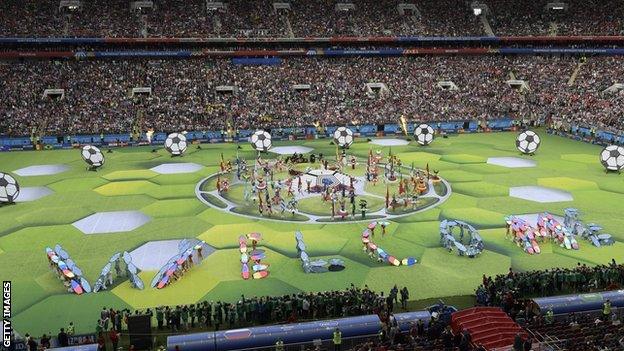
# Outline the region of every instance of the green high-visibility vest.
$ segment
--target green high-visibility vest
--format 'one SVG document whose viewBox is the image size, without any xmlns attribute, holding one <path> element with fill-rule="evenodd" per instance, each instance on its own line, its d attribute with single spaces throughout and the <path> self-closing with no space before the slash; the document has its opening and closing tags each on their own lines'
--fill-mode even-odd
<svg viewBox="0 0 624 351">
<path fill-rule="evenodd" d="M 340 345 L 341 343 L 341 332 L 339 331 L 334 331 L 333 336 L 333 343 L 336 345 Z"/>
<path fill-rule="evenodd" d="M 283 341 L 279 340 L 275 343 L 275 350 L 278 351 L 283 351 L 284 349 L 284 345 Z"/>
<path fill-rule="evenodd" d="M 605 302 L 603 305 L 603 314 L 606 315 L 610 315 L 611 313 L 611 303 L 609 302 Z"/>
</svg>

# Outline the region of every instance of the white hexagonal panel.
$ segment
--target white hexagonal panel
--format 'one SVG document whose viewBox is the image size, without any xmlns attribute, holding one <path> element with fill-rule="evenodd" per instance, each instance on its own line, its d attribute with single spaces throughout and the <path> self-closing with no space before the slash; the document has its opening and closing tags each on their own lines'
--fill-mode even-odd
<svg viewBox="0 0 624 351">
<path fill-rule="evenodd" d="M 34 201 L 54 193 L 54 191 L 46 187 L 43 186 L 39 187 L 24 187 L 20 188 L 19 196 L 15 199 L 15 202 L 27 202 Z"/>
<path fill-rule="evenodd" d="M 139 211 L 116 211 L 112 212 L 98 212 L 73 223 L 72 225 L 86 234 L 98 234 L 120 232 L 129 232 L 149 222 L 152 218 Z"/>
<path fill-rule="evenodd" d="M 14 171 L 15 174 L 25 177 L 29 176 L 33 176 L 52 175 L 64 172 L 70 169 L 67 165 L 59 164 L 55 164 L 53 165 L 36 165 L 23 168 Z"/>
<path fill-rule="evenodd" d="M 511 187 L 509 190 L 509 196 L 531 201 L 542 203 L 573 201 L 573 196 L 568 192 L 563 190 L 538 186 L 522 186 L 520 187 Z"/>
<path fill-rule="evenodd" d="M 300 154 L 307 153 L 313 151 L 313 149 L 308 147 L 300 146 L 282 146 L 278 147 L 274 147 L 268 151 L 270 152 L 282 155 L 290 155 L 296 152 L 297 153 L 302 153 Z"/>
<path fill-rule="evenodd" d="M 161 174 L 174 174 L 193 173 L 199 171 L 204 166 L 194 163 L 166 163 L 149 169 L 155 172 Z"/>
<path fill-rule="evenodd" d="M 164 240 L 160 241 L 149 241 L 129 253 L 132 257 L 132 261 L 140 270 L 147 271 L 157 271 L 171 259 L 171 257 L 177 254 L 179 243 L 183 240 Z M 215 251 L 213 247 L 206 245 L 207 249 L 202 251 L 202 257 L 206 257 Z"/>
<path fill-rule="evenodd" d="M 533 160 L 526 159 L 518 157 L 490 157 L 487 161 L 488 164 L 496 165 L 508 168 L 522 168 L 535 167 L 537 166 L 537 162 Z"/>
<path fill-rule="evenodd" d="M 389 139 L 374 139 L 369 143 L 382 146 L 398 146 L 407 145 L 410 143 L 406 140 L 402 139 L 391 138 L 387 138 Z"/>
</svg>

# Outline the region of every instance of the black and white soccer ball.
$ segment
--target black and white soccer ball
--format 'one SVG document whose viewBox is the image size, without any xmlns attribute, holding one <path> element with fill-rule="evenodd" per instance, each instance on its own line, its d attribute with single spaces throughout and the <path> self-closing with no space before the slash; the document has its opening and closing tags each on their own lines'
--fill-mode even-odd
<svg viewBox="0 0 624 351">
<path fill-rule="evenodd" d="M 353 142 L 353 134 L 352 130 L 346 127 L 338 127 L 334 132 L 333 137 L 335 144 L 342 148 L 346 148 L 350 147 Z"/>
<path fill-rule="evenodd" d="M 414 133 L 415 138 L 418 143 L 423 146 L 429 145 L 433 140 L 434 138 L 434 129 L 430 126 L 427 124 L 421 124 L 415 128 Z"/>
<path fill-rule="evenodd" d="M 20 189 L 19 185 L 15 179 L 9 174 L 0 172 L 0 202 L 13 203 L 19 195 Z"/>
<path fill-rule="evenodd" d="M 624 147 L 615 145 L 609 145 L 602 150 L 600 156 L 600 160 L 605 169 L 611 171 L 620 171 L 624 169 Z"/>
<path fill-rule="evenodd" d="M 100 149 L 94 146 L 90 145 L 85 145 L 81 151 L 81 155 L 84 161 L 90 166 L 96 168 L 103 166 L 105 159 L 103 154 Z"/>
<path fill-rule="evenodd" d="M 524 154 L 533 154 L 539 148 L 541 141 L 539 136 L 534 132 L 530 130 L 522 132 L 517 136 L 516 141 L 516 146 L 519 151 Z"/>
<path fill-rule="evenodd" d="M 167 139 L 165 141 L 165 148 L 171 155 L 175 156 L 179 156 L 183 154 L 187 149 L 187 140 L 185 136 L 181 133 L 173 133 L 168 135 Z"/>
<path fill-rule="evenodd" d="M 263 130 L 257 130 L 251 135 L 250 140 L 251 145 L 254 149 L 258 151 L 265 152 L 269 150 L 272 146 L 272 139 L 271 135 L 267 132 Z"/>
</svg>

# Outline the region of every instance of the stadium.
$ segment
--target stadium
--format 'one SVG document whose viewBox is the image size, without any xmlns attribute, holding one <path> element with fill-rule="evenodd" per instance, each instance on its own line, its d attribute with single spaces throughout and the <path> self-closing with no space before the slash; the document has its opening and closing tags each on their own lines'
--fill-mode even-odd
<svg viewBox="0 0 624 351">
<path fill-rule="evenodd" d="M 0 2 L 0 276 L 3 282 L 3 350 L 165 350 L 169 351 L 302 350 L 372 351 L 377 350 L 624 350 L 624 174 L 624 2 L 589 0 L 221 0 L 5 0 Z"/>
</svg>

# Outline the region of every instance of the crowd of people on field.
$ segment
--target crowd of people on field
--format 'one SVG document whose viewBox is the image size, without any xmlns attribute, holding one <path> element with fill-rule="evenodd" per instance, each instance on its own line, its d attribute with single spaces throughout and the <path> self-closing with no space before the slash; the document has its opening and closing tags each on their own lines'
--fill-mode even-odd
<svg viewBox="0 0 624 351">
<path fill-rule="evenodd" d="M 548 296 L 592 291 L 597 290 L 611 290 L 624 285 L 624 264 L 618 264 L 613 260 L 607 265 L 589 266 L 579 263 L 573 268 L 555 268 L 543 270 L 532 270 L 521 272 L 515 272 L 511 268 L 507 274 L 500 274 L 493 277 L 483 276 L 483 282 L 476 290 L 477 303 L 484 305 L 492 305 L 501 306 L 508 312 L 512 310 L 513 305 L 518 299 L 539 296 Z"/>
<path fill-rule="evenodd" d="M 84 1 L 78 8 L 60 7 L 58 2 L 31 0 L 0 2 L 0 36 L 77 37 L 289 37 L 330 36 L 385 36 L 408 35 L 433 36 L 480 36 L 487 35 L 484 25 L 467 2 L 456 0 L 431 0 L 414 2 L 399 0 L 362 0 L 351 2 L 340 0 L 324 0 L 318 1 L 296 0 L 282 1 L 289 4 L 289 8 L 275 6 L 271 0 L 231 0 L 215 1 L 210 7 L 205 0 L 153 0 L 153 7 L 132 8 L 129 2 L 121 0 L 105 0 Z M 562 10 L 547 9 L 548 1 L 483 0 L 489 10 L 483 11 L 495 35 L 622 35 L 624 6 L 616 1 L 584 0 L 567 0 Z M 416 8 L 406 7 L 401 4 L 413 4 Z M 345 2 L 355 6 L 342 6 Z"/>
<path fill-rule="evenodd" d="M 78 341 L 84 343 L 97 343 L 100 350 L 106 350 L 109 345 L 116 351 L 121 337 L 128 329 L 127 325 L 128 317 L 134 315 L 149 315 L 152 327 L 163 333 L 172 332 L 187 332 L 193 330 L 216 330 L 265 324 L 294 323 L 303 320 L 314 320 L 373 314 L 378 314 L 382 322 L 383 340 L 393 340 L 399 331 L 393 315 L 394 310 L 407 310 L 408 291 L 406 287 L 400 289 L 395 285 L 386 296 L 383 292 L 374 292 L 366 286 L 360 288 L 351 284 L 349 289 L 319 292 L 304 292 L 277 296 L 247 297 L 243 295 L 235 302 L 215 301 L 203 301 L 193 304 L 129 310 L 103 307 L 92 332 L 96 340 Z M 52 343 L 61 347 L 69 345 L 69 340 L 75 333 L 74 323 L 70 323 L 67 328 L 61 328 L 54 343 L 52 334 L 43 334 L 40 339 L 28 334 L 24 335 L 26 345 L 30 351 L 49 349 Z M 414 324 L 419 336 L 431 335 L 424 332 L 425 325 L 421 321 Z M 440 324 L 440 333 L 444 325 Z M 88 337 L 87 333 L 80 337 Z"/>
<path fill-rule="evenodd" d="M 433 57 L 352 58 L 332 59 L 306 58 L 289 58 L 276 65 L 247 66 L 234 64 L 228 60 L 130 60 L 108 61 L 28 61 L 0 66 L 0 81 L 3 87 L 0 94 L 0 135 L 31 135 L 33 129 L 45 135 L 64 135 L 80 133 L 126 133 L 136 128 L 143 131 L 222 130 L 228 127 L 243 129 L 255 127 L 271 128 L 322 125 L 396 123 L 402 115 L 409 121 L 486 120 L 493 118 L 509 117 L 520 120 L 548 120 L 555 124 L 578 124 L 606 130 L 620 131 L 624 114 L 623 93 L 602 93 L 623 75 L 624 65 L 620 57 L 594 57 L 581 64 L 577 58 L 488 56 L 470 57 L 439 56 Z M 44 89 L 64 89 L 64 98 L 43 97 Z M 151 87 L 151 95 L 132 95 L 132 88 Z M 524 80 L 527 86 L 519 88 L 508 84 L 509 79 Z M 443 81 L 452 82 L 457 89 L 444 89 L 438 84 Z M 384 87 L 372 89 L 368 83 L 382 83 Z M 573 85 L 567 83 L 579 65 Z M 309 89 L 294 89 L 295 85 L 309 84 Z M 220 91 L 224 86 L 232 91 Z"/>
<path fill-rule="evenodd" d="M 372 314 L 389 313 L 395 309 L 406 308 L 407 299 L 406 288 L 399 289 L 395 286 L 388 295 L 372 291 L 368 287 L 358 288 L 352 284 L 349 289 L 334 291 L 297 293 L 280 296 L 247 297 L 243 295 L 235 302 L 215 301 L 203 301 L 195 304 L 172 306 L 161 306 L 153 308 L 130 310 L 103 309 L 97 324 L 97 332 L 106 332 L 110 327 L 116 330 L 123 330 L 126 317 L 130 314 L 146 314 L 151 316 L 153 325 L 159 330 L 186 331 L 195 328 L 215 330 L 263 324 L 292 323 L 302 320 L 312 320 Z"/>
</svg>

